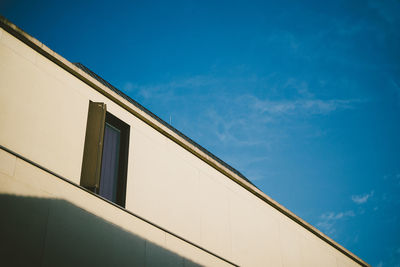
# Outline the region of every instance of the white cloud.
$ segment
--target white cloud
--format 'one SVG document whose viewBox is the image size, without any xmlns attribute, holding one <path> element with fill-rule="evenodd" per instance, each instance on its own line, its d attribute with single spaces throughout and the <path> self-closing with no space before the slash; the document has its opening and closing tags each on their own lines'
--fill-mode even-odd
<svg viewBox="0 0 400 267">
<path fill-rule="evenodd" d="M 152 84 L 139 85 L 128 81 L 124 84 L 123 89 L 129 92 L 135 91 L 136 94 L 146 99 L 149 98 L 167 98 L 167 100 L 172 97 L 176 97 L 174 90 L 179 89 L 193 89 L 202 87 L 214 87 L 218 83 L 222 82 L 212 76 L 202 75 L 195 76 L 184 78 L 172 80 L 168 82 L 164 83 Z"/>
<path fill-rule="evenodd" d="M 393 174 L 387 174 L 383 176 L 383 179 L 387 182 L 393 183 L 394 184 L 398 186 L 400 186 L 400 173 L 397 172 Z"/>
<path fill-rule="evenodd" d="M 333 221 L 341 219 L 345 217 L 354 217 L 355 215 L 354 211 L 350 210 L 349 211 L 336 213 L 332 212 L 325 213 L 321 215 L 321 219 L 326 220 Z"/>
<path fill-rule="evenodd" d="M 127 82 L 123 85 L 123 89 L 124 91 L 130 93 L 128 92 L 132 92 L 134 88 L 134 84 L 131 82 Z"/>
<path fill-rule="evenodd" d="M 209 109 L 204 113 L 207 117 L 208 124 L 204 126 L 206 126 L 211 132 L 215 134 L 219 142 L 226 143 L 237 146 L 254 146 L 267 145 L 268 141 L 263 138 L 256 138 L 253 134 L 261 127 L 254 122 L 258 120 L 250 115 L 248 118 L 243 118 L 241 113 L 236 114 L 234 120 L 229 112 L 225 114 L 221 114 L 217 112 L 213 109 Z M 247 131 L 242 129 L 251 129 L 250 134 L 245 136 L 237 137 L 237 135 Z"/>
<path fill-rule="evenodd" d="M 331 99 L 327 100 L 317 99 L 305 99 L 289 100 L 277 101 L 254 99 L 253 106 L 254 109 L 264 113 L 275 115 L 296 115 L 300 114 L 305 115 L 325 115 L 337 110 L 350 109 L 354 108 L 354 104 L 361 102 L 363 100 L 355 99 Z"/>
<path fill-rule="evenodd" d="M 350 217 L 354 217 L 355 215 L 354 211 L 350 210 L 348 211 L 336 213 L 334 212 L 329 212 L 325 213 L 320 216 L 320 221 L 317 222 L 317 227 L 327 234 L 330 235 L 334 234 L 336 231 L 335 227 L 334 227 L 337 222 L 346 218 Z"/>
<path fill-rule="evenodd" d="M 170 106 L 179 106 L 180 112 L 174 117 L 178 127 L 196 119 L 196 130 L 192 132 L 192 138 L 197 139 L 205 132 L 212 138 L 214 142 L 236 147 L 261 147 L 269 149 L 281 143 L 291 135 L 291 129 L 286 129 L 286 124 L 296 128 L 299 122 L 298 118 L 316 115 L 325 116 L 337 111 L 356 108 L 358 103 L 364 101 L 355 99 L 321 99 L 312 93 L 313 91 L 309 84 L 304 80 L 291 77 L 282 79 L 273 75 L 265 76 L 233 76 L 228 78 L 224 76 L 219 78 L 212 74 L 173 79 L 163 83 L 139 85 L 129 82 L 124 85 L 125 90 L 132 92 L 132 96 L 147 105 L 149 103 L 156 103 L 165 110 Z M 247 93 L 246 87 L 261 88 L 269 93 L 262 98 Z M 314 138 L 316 133 L 323 133 L 318 129 L 307 129 L 308 135 L 312 132 Z M 190 112 L 192 108 L 202 111 L 195 114 Z M 194 107 L 189 103 L 195 103 Z"/>
<path fill-rule="evenodd" d="M 361 195 L 355 195 L 351 196 L 352 201 L 357 204 L 363 204 L 367 202 L 370 197 L 371 199 L 372 195 L 373 197 L 374 191 L 370 191 L 372 192 Z"/>
<path fill-rule="evenodd" d="M 281 81 L 275 81 L 274 76 L 259 77 L 257 76 L 228 78 L 224 77 L 216 77 L 212 75 L 199 75 L 195 76 L 177 79 L 165 83 L 155 84 L 139 85 L 129 82 L 125 82 L 124 89 L 129 92 L 135 92 L 136 95 L 145 99 L 156 98 L 166 102 L 181 96 L 177 92 L 177 90 L 184 89 L 190 92 L 204 95 L 208 93 L 210 98 L 217 98 L 226 104 L 233 105 L 236 109 L 238 104 L 246 108 L 251 108 L 253 112 L 262 113 L 270 122 L 272 116 L 320 115 L 326 115 L 338 110 L 342 110 L 355 108 L 356 104 L 366 101 L 361 99 L 322 99 L 315 97 L 306 81 L 293 78 L 288 78 Z M 245 92 L 247 86 L 252 86 L 257 87 L 262 86 L 273 94 L 285 95 L 286 94 L 294 94 L 290 99 L 274 100 L 270 97 L 261 99 L 254 95 L 246 94 L 237 96 L 233 103 L 226 103 L 232 101 L 232 99 L 219 95 L 218 92 L 227 91 L 240 91 Z"/>
</svg>

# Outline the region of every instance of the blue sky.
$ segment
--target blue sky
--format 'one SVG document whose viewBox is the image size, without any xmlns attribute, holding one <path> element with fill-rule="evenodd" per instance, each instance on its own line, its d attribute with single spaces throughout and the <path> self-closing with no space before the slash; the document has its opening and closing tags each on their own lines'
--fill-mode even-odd
<svg viewBox="0 0 400 267">
<path fill-rule="evenodd" d="M 240 171 L 267 194 L 374 266 L 400 266 L 400 12 L 400 2 L 396 0 L 386 1 L 185 1 L 104 2 L 94 1 L 4 1 L 0 1 L 0 13 L 27 32 L 72 62 L 80 62 L 88 67 L 213 153 Z"/>
</svg>

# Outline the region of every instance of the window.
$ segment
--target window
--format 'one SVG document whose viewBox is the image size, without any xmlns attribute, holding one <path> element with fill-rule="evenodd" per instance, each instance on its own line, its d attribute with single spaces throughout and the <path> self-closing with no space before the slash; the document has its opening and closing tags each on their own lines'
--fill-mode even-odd
<svg viewBox="0 0 400 267">
<path fill-rule="evenodd" d="M 83 159 L 81 177 L 81 185 L 90 190 L 115 203 L 121 206 L 125 206 L 126 183 L 130 126 L 110 113 L 106 111 L 106 106 L 104 103 L 92 102 L 90 100 L 87 124 Z"/>
</svg>

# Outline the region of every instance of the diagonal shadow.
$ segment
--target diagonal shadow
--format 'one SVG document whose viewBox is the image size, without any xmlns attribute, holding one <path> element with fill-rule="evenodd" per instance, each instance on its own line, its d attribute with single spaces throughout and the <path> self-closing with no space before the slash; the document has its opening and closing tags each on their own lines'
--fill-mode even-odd
<svg viewBox="0 0 400 267">
<path fill-rule="evenodd" d="M 192 261 L 164 248 L 126 230 L 82 209 L 66 200 L 30 197 L 0 194 L 0 259 L 2 266 L 140 266 L 202 266 Z"/>
</svg>

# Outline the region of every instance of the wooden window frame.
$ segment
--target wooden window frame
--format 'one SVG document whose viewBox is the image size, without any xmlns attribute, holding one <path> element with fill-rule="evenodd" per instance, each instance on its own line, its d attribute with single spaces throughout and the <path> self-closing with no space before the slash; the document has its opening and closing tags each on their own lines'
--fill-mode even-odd
<svg viewBox="0 0 400 267">
<path fill-rule="evenodd" d="M 98 102 L 89 101 L 88 115 L 82 164 L 80 185 L 97 194 L 99 194 L 101 174 L 101 167 L 103 151 L 103 145 L 105 124 L 107 123 L 120 130 L 120 137 L 117 188 L 116 204 L 117 204 L 125 208 L 126 198 L 127 171 L 128 167 L 129 143 L 130 129 L 129 125 L 107 111 L 106 104 Z"/>
</svg>

